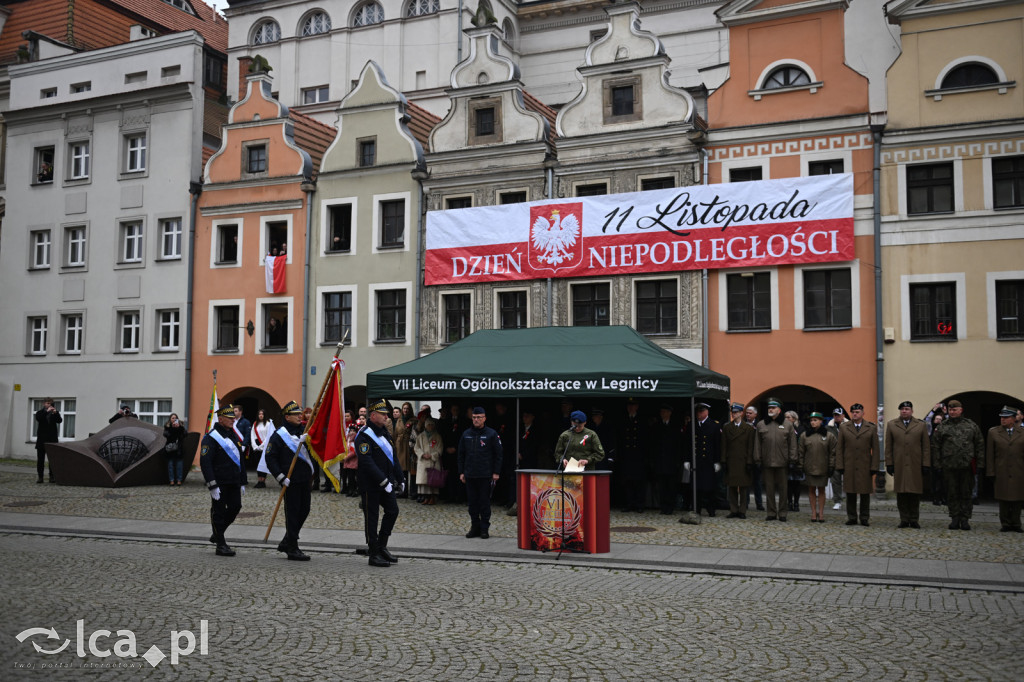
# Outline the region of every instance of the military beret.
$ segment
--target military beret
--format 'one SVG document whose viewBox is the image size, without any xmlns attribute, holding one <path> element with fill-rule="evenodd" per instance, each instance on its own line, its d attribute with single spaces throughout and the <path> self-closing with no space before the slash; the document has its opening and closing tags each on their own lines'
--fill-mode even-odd
<svg viewBox="0 0 1024 682">
<path fill-rule="evenodd" d="M 898 408 L 901 409 L 905 407 L 912 409 L 913 409 L 913 405 L 911 401 L 904 401 L 899 404 Z"/>
<path fill-rule="evenodd" d="M 580 422 L 582 423 L 587 421 L 587 417 L 585 413 L 581 411 L 577 410 L 572 412 L 570 416 L 570 420 L 576 422 Z"/>
<path fill-rule="evenodd" d="M 858 403 L 855 403 L 850 406 L 850 410 L 851 412 L 857 410 L 863 410 L 864 408 L 862 404 Z"/>
<path fill-rule="evenodd" d="M 286 403 L 282 409 L 282 414 L 287 416 L 288 415 L 301 415 L 303 411 L 301 406 L 294 401 L 290 401 Z"/>
</svg>

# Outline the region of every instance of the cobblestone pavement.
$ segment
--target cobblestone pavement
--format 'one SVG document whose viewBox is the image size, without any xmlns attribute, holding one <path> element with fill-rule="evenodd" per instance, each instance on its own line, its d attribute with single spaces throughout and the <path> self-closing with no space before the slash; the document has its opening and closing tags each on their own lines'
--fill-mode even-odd
<svg viewBox="0 0 1024 682">
<path fill-rule="evenodd" d="M 1024 564 L 1024 535 L 999 532 L 998 509 L 992 501 L 975 508 L 971 532 L 947 530 L 946 508 L 922 503 L 922 531 L 896 529 L 895 500 L 872 500 L 872 527 L 846 527 L 845 511 L 834 511 L 826 505 L 826 524 L 810 524 L 805 497 L 801 512 L 790 512 L 788 523 L 764 523 L 765 512 L 750 511 L 747 520 L 726 519 L 721 513 L 697 526 L 679 524 L 678 515 L 664 516 L 651 509 L 643 514 L 611 512 L 611 542 L 734 549 L 779 550 L 798 552 L 826 552 L 845 555 Z M 193 472 L 182 487 L 156 486 L 113 489 L 34 484 L 34 469 L 7 465 L 0 468 L 0 508 L 5 511 L 93 517 L 209 523 L 209 498 L 199 476 Z M 465 505 L 440 505 L 428 507 L 400 499 L 401 511 L 395 532 L 460 536 L 469 528 Z M 311 513 L 305 528 L 360 530 L 363 524 L 356 498 L 314 492 Z M 265 489 L 249 489 L 243 499 L 243 509 L 238 524 L 266 527 L 280 489 L 271 481 Z M 495 506 L 490 533 L 495 537 L 516 537 L 515 519 Z"/>
<path fill-rule="evenodd" d="M 534 564 L 406 559 L 387 569 L 374 569 L 352 554 L 318 554 L 310 563 L 296 564 L 269 550 L 245 548 L 234 558 L 215 557 L 208 547 L 151 542 L 15 535 L 0 535 L 0 566 L 6 586 L 0 595 L 0 680 L 26 680 L 176 678 L 202 679 L 487 680 L 674 680 L 686 679 L 849 680 L 1018 680 L 1024 677 L 1024 595 L 749 578 L 682 575 Z M 165 656 L 171 654 L 171 631 L 190 630 L 201 643 L 201 620 L 208 620 L 208 649 L 152 665 L 141 657 L 156 645 Z M 99 657 L 89 652 L 88 636 L 102 628 L 95 647 L 110 651 L 132 631 L 140 658 Z M 35 633 L 19 643 L 15 635 L 32 627 L 56 628 L 56 639 Z M 77 656 L 76 621 L 82 619 L 84 657 Z M 32 648 L 56 649 L 65 638 L 72 641 L 59 655 L 45 655 Z M 187 634 L 172 641 L 186 649 Z"/>
</svg>

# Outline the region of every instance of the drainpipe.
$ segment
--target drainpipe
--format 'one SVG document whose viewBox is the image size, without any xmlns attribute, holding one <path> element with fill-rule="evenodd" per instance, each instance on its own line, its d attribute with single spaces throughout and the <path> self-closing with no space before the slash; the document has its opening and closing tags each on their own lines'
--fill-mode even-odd
<svg viewBox="0 0 1024 682">
<path fill-rule="evenodd" d="M 708 268 L 703 268 L 702 273 L 702 365 L 706 368 L 710 367 L 709 334 L 708 323 L 709 325 L 708 303 L 709 299 L 708 292 Z M 708 185 L 708 155 L 705 149 L 702 147 L 698 149 L 702 159 L 702 185 Z"/>
<path fill-rule="evenodd" d="M 462 47 L 463 25 L 463 18 L 464 0 L 458 0 L 457 16 L 458 23 L 457 26 L 457 57 L 456 64 L 460 64 L 462 61 Z"/>
<path fill-rule="evenodd" d="M 546 326 L 550 327 L 553 323 L 553 312 L 552 308 L 553 302 L 553 285 L 552 278 L 548 277 L 546 281 L 546 297 L 547 295 L 546 307 L 547 311 L 546 316 Z M 554 199 L 554 165 L 546 164 L 547 199 Z"/>
<path fill-rule="evenodd" d="M 422 183 L 430 176 L 427 171 L 419 166 L 410 173 L 416 181 L 419 189 L 418 198 L 417 251 L 417 273 L 415 294 L 416 308 L 414 346 L 414 359 L 420 358 L 421 349 L 420 337 L 421 333 L 421 312 L 423 308 L 422 298 L 424 290 L 424 260 L 425 238 L 425 212 L 426 208 L 425 189 Z"/>
<path fill-rule="evenodd" d="M 185 319 L 185 366 L 184 413 L 186 417 L 186 428 L 188 428 L 188 418 L 190 414 L 192 345 L 191 327 L 193 302 L 194 250 L 198 200 L 202 192 L 202 180 L 189 182 L 189 193 L 191 197 L 191 207 L 189 223 L 188 250 L 188 266 Z"/>
<path fill-rule="evenodd" d="M 873 136 L 873 225 L 874 293 L 876 336 L 876 395 L 878 426 L 882 428 L 884 421 L 884 361 L 883 354 L 884 342 L 882 305 L 882 255 L 881 248 L 880 171 L 881 139 L 884 124 L 872 124 L 871 129 Z M 886 488 L 886 477 L 884 459 L 884 440 L 879 436 L 879 473 L 876 477 L 876 494 L 884 495 Z"/>
<path fill-rule="evenodd" d="M 308 324 L 310 301 L 310 291 L 311 269 L 310 265 L 312 234 L 312 212 L 313 194 L 316 188 L 315 182 L 307 179 L 300 186 L 305 195 L 306 210 L 305 214 L 305 251 L 302 329 L 302 376 L 300 398 L 303 402 L 308 402 L 306 398 L 307 382 L 309 374 L 308 355 Z"/>
</svg>

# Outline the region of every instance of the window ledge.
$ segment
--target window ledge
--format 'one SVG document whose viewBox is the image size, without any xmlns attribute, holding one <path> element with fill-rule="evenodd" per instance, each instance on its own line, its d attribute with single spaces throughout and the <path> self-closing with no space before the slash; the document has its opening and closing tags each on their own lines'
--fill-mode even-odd
<svg viewBox="0 0 1024 682">
<path fill-rule="evenodd" d="M 27 268 L 29 272 L 42 272 L 49 271 L 52 267 L 48 265 L 45 266 L 41 265 L 39 266 L 30 266 Z"/>
<path fill-rule="evenodd" d="M 174 354 L 180 352 L 180 348 L 159 348 L 153 351 L 154 354 Z"/>
<path fill-rule="evenodd" d="M 225 355 L 230 354 L 240 354 L 240 350 L 237 348 L 226 348 L 222 349 L 214 349 L 210 351 L 213 354 L 221 354 Z"/>
<path fill-rule="evenodd" d="M 1024 209 L 1024 203 L 1020 204 L 1007 206 L 993 206 L 993 210 L 998 212 L 1009 211 L 1018 211 Z"/>
<path fill-rule="evenodd" d="M 378 250 L 383 251 L 400 250 L 405 248 L 404 242 L 399 244 L 393 244 L 383 245 L 377 246 Z"/>
<path fill-rule="evenodd" d="M 817 332 L 840 331 L 845 331 L 853 329 L 852 325 L 848 325 L 846 326 L 830 326 L 808 327 L 805 326 L 801 331 L 810 332 Z"/>
<path fill-rule="evenodd" d="M 218 268 L 239 267 L 238 261 L 227 261 L 223 262 L 215 262 L 212 267 Z"/>
<path fill-rule="evenodd" d="M 948 337 L 926 338 L 915 339 L 911 338 L 909 343 L 954 343 L 958 341 L 957 337 L 953 336 Z"/>
<path fill-rule="evenodd" d="M 183 259 L 183 257 L 179 255 L 180 256 L 170 256 L 162 257 L 155 259 L 155 263 L 170 262 L 181 262 Z"/>
<path fill-rule="evenodd" d="M 374 345 L 397 345 L 406 344 L 406 338 L 402 338 L 400 339 L 374 339 Z"/>
<path fill-rule="evenodd" d="M 993 90 L 997 90 L 1000 95 L 1007 94 L 1008 89 L 1016 87 L 1015 81 L 1007 81 L 990 84 L 968 86 L 953 88 L 924 90 L 924 96 L 933 98 L 936 102 L 941 101 L 944 96 Z"/>
<path fill-rule="evenodd" d="M 320 341 L 317 346 L 324 347 L 337 347 L 339 341 Z M 347 348 L 352 346 L 351 341 L 345 341 L 342 345 Z"/>
<path fill-rule="evenodd" d="M 133 179 L 144 178 L 148 176 L 148 168 L 143 170 L 135 171 L 127 171 L 120 173 L 118 180 L 129 180 Z"/>
<path fill-rule="evenodd" d="M 323 256 L 337 256 L 352 255 L 352 250 L 328 250 L 323 252 Z M 386 248 L 385 246 L 380 248 Z"/>
<path fill-rule="evenodd" d="M 83 185 L 87 185 L 91 183 L 91 177 L 85 177 L 83 178 L 70 178 L 65 180 L 63 184 L 66 187 L 71 187 Z"/>
<path fill-rule="evenodd" d="M 263 347 L 258 350 L 262 353 L 286 353 L 290 350 L 286 347 Z"/>
<path fill-rule="evenodd" d="M 755 101 L 759 101 L 763 96 L 808 90 L 811 94 L 815 94 L 823 85 L 822 80 L 808 84 L 777 88 L 751 90 L 747 92 Z"/>
<path fill-rule="evenodd" d="M 954 210 L 950 210 L 948 211 L 937 211 L 914 213 L 907 212 L 907 218 L 927 218 L 932 216 L 941 217 L 953 215 L 957 212 Z"/>
<path fill-rule="evenodd" d="M 41 187 L 52 186 L 54 183 L 53 179 L 45 181 L 34 181 L 30 183 L 30 187 Z"/>
<path fill-rule="evenodd" d="M 61 274 L 70 273 L 87 272 L 88 270 L 87 265 L 83 264 L 81 265 L 67 265 L 61 266 L 60 271 Z"/>
<path fill-rule="evenodd" d="M 756 329 L 730 329 L 725 332 L 728 334 L 740 334 L 763 333 L 769 333 L 773 331 L 771 328 L 758 328 Z"/>
<path fill-rule="evenodd" d="M 116 351 L 116 354 L 131 355 L 140 355 L 141 351 L 136 349 L 120 349 Z"/>
<path fill-rule="evenodd" d="M 998 341 L 1015 342 L 1019 342 L 1024 341 L 1024 335 L 1019 336 L 1005 336 L 999 337 L 997 336 L 996 340 Z"/>
<path fill-rule="evenodd" d="M 145 267 L 145 262 L 141 261 L 132 261 L 130 262 L 119 262 L 115 264 L 113 269 L 117 270 L 136 269 Z"/>
</svg>

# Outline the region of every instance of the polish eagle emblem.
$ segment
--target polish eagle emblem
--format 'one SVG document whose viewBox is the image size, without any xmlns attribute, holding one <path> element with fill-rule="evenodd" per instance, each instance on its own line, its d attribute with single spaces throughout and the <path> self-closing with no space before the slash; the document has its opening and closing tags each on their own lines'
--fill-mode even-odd
<svg viewBox="0 0 1024 682">
<path fill-rule="evenodd" d="M 557 266 L 574 258 L 577 243 L 580 239 L 581 226 L 577 216 L 571 213 L 563 216 L 560 209 L 552 208 L 546 217 L 542 214 L 536 215 L 531 228 L 531 245 L 535 251 L 537 262 L 553 266 Z"/>
</svg>

